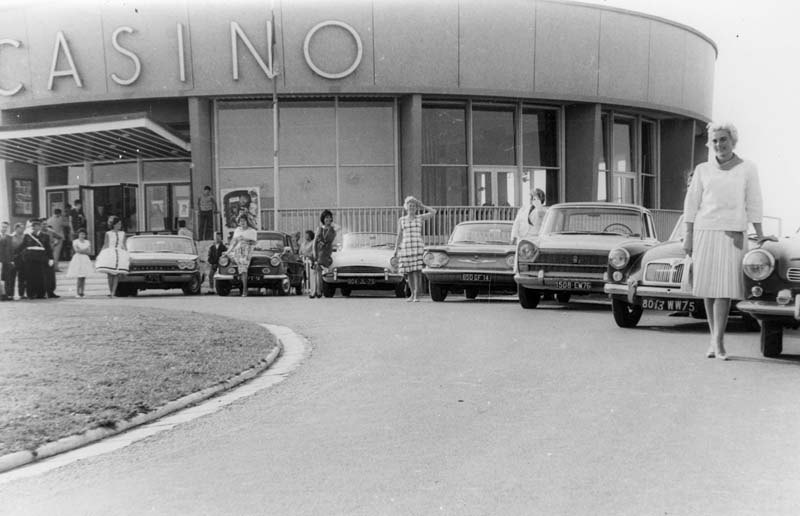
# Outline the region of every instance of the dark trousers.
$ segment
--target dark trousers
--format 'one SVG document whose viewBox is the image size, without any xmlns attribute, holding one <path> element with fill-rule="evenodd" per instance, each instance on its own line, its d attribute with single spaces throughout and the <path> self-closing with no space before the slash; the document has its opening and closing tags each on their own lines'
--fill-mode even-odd
<svg viewBox="0 0 800 516">
<path fill-rule="evenodd" d="M 4 295 L 7 297 L 13 298 L 14 294 L 14 273 L 13 262 L 0 262 L 1 273 L 0 271 L 0 280 L 2 280 L 4 284 L 5 288 L 3 292 L 0 292 L 0 296 Z"/>
<path fill-rule="evenodd" d="M 46 295 L 46 276 L 48 267 L 46 263 L 28 261 L 24 261 L 24 272 L 26 284 L 26 294 L 29 299 L 38 298 L 44 298 Z"/>
<path fill-rule="evenodd" d="M 26 294 L 25 285 L 24 266 L 21 260 L 15 260 L 10 282 L 10 289 L 13 294 L 15 280 L 17 286 L 18 294 L 20 298 L 24 298 Z"/>
<path fill-rule="evenodd" d="M 214 228 L 213 223 L 213 211 L 212 210 L 208 211 L 199 211 L 199 225 L 198 240 L 213 240 L 213 232 Z"/>
</svg>

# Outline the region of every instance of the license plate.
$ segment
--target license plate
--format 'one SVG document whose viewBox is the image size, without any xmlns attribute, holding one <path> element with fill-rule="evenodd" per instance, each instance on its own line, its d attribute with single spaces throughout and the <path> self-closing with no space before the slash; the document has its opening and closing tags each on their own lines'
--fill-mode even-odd
<svg viewBox="0 0 800 516">
<path fill-rule="evenodd" d="M 150 283 L 159 283 L 160 281 L 160 275 L 156 274 L 146 274 L 145 277 L 145 282 Z"/>
<path fill-rule="evenodd" d="M 248 281 L 251 282 L 260 282 L 263 278 L 260 276 L 248 276 Z"/>
<path fill-rule="evenodd" d="M 548 280 L 545 285 L 554 287 L 558 289 L 567 290 L 591 290 L 592 287 L 591 282 L 587 281 L 561 280 Z"/>
<path fill-rule="evenodd" d="M 473 282 L 487 282 L 491 280 L 488 274 L 478 273 L 462 273 L 462 281 Z"/>
<path fill-rule="evenodd" d="M 661 299 L 645 298 L 641 300 L 643 309 L 673 311 L 685 311 L 692 312 L 696 310 L 695 301 L 675 299 Z"/>
<path fill-rule="evenodd" d="M 374 285 L 375 283 L 375 279 L 371 278 L 351 278 L 347 280 L 347 284 L 352 285 Z"/>
</svg>

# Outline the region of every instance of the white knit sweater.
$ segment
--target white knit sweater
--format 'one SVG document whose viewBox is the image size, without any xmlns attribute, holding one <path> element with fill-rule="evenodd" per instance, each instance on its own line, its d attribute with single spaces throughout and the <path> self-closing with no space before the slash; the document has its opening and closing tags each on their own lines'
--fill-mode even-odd
<svg viewBox="0 0 800 516">
<path fill-rule="evenodd" d="M 684 201 L 684 221 L 694 224 L 695 229 L 706 230 L 747 231 L 749 223 L 762 223 L 763 204 L 757 169 L 754 163 L 745 160 L 729 170 L 721 170 L 713 156 L 709 162 L 699 164 L 696 168 Z"/>
</svg>

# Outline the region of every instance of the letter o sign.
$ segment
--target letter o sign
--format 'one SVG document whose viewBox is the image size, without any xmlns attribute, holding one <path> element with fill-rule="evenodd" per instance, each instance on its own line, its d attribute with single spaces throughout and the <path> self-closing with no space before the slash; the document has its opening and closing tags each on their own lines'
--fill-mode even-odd
<svg viewBox="0 0 800 516">
<path fill-rule="evenodd" d="M 314 26 L 307 34 L 305 38 L 303 48 L 305 59 L 309 67 L 317 74 L 322 77 L 330 79 L 341 79 L 351 74 L 359 65 L 363 56 L 363 47 L 361 39 L 358 33 L 352 26 L 340 21 L 328 20 L 330 21 L 324 21 Z M 312 60 L 309 50 L 310 41 L 317 31 L 326 26 L 335 26 L 340 27 L 346 30 L 351 34 L 357 45 L 357 54 L 351 66 L 342 72 L 336 73 L 327 72 L 319 68 Z"/>
</svg>

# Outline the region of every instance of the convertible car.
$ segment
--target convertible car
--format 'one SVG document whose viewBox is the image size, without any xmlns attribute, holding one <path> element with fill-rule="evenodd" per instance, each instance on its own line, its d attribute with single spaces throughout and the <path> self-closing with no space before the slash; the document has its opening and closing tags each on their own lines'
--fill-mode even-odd
<svg viewBox="0 0 800 516">
<path fill-rule="evenodd" d="M 392 290 L 397 297 L 404 297 L 406 286 L 404 276 L 398 272 L 396 262 L 393 258 L 395 247 L 396 233 L 379 233 L 353 232 L 344 235 L 341 249 L 333 253 L 333 262 L 323 275 L 322 291 L 325 297 L 333 297 L 338 287 L 344 297 L 348 297 L 353 290 Z"/>
<path fill-rule="evenodd" d="M 527 309 L 536 308 L 543 294 L 552 292 L 558 302 L 567 303 L 572 295 L 604 294 L 605 278 L 609 252 L 625 243 L 648 247 L 658 244 L 651 212 L 641 206 L 600 202 L 574 202 L 557 204 L 550 207 L 542 225 L 542 229 L 536 241 L 524 239 L 517 244 L 515 279 L 520 305 Z"/>
<path fill-rule="evenodd" d="M 179 288 L 187 295 L 195 295 L 200 293 L 203 281 L 203 275 L 200 270 L 198 255 L 193 238 L 175 235 L 134 235 L 127 238 L 126 246 L 130 256 L 130 274 L 119 276 L 119 283 L 116 292 L 118 296 L 136 296 L 140 290 L 163 290 Z"/>
<path fill-rule="evenodd" d="M 682 216 L 677 222 L 668 240 L 655 246 L 636 241 L 626 242 L 610 251 L 608 258 L 608 266 L 604 290 L 611 298 L 613 318 L 618 326 L 626 328 L 635 327 L 640 320 L 645 310 L 655 311 L 686 312 L 699 319 L 706 317 L 702 299 L 693 297 L 684 276 L 686 272 L 685 261 L 685 253 L 682 243 L 685 233 L 685 226 Z M 756 320 L 732 306 L 731 315 L 741 316 L 747 329 L 753 331 L 758 330 L 759 326 Z"/>
<path fill-rule="evenodd" d="M 464 292 L 466 299 L 475 299 L 479 294 L 512 293 L 516 290 L 513 274 L 514 254 L 515 248 L 511 243 L 512 221 L 490 220 L 463 222 L 455 227 L 446 245 L 428 247 L 423 257 L 424 265 L 423 274 L 429 282 L 430 295 L 433 301 L 443 301 L 450 292 Z"/>
<path fill-rule="evenodd" d="M 761 352 L 764 357 L 779 356 L 783 350 L 783 328 L 797 329 L 800 325 L 800 232 L 791 237 L 776 241 L 766 241 L 746 254 L 743 260 L 743 268 L 747 299 L 738 303 L 738 309 L 753 316 L 761 322 Z"/>
<path fill-rule="evenodd" d="M 285 233 L 274 231 L 257 231 L 257 240 L 248 269 L 248 289 L 258 289 L 262 288 L 274 290 L 280 295 L 288 295 L 294 288 L 297 293 L 302 289 L 304 266 L 293 246 L 291 236 Z M 221 296 L 228 296 L 233 288 L 241 290 L 242 286 L 239 277 L 235 260 L 229 254 L 225 253 L 219 258 L 219 267 L 214 279 L 216 292 Z"/>
</svg>

